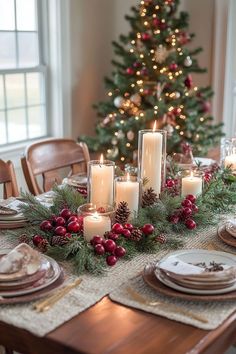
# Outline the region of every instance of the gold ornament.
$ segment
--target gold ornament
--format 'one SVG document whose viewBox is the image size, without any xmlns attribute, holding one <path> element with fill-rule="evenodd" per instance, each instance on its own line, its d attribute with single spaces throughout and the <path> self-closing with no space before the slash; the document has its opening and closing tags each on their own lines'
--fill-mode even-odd
<svg viewBox="0 0 236 354">
<path fill-rule="evenodd" d="M 116 147 L 111 148 L 113 149 L 108 149 L 107 152 L 106 157 L 109 159 L 114 159 L 118 156 L 119 152 L 119 149 Z"/>
<path fill-rule="evenodd" d="M 141 96 L 137 93 L 133 94 L 130 98 L 131 102 L 135 104 L 136 106 L 140 106 L 141 102 Z"/>
<path fill-rule="evenodd" d="M 155 53 L 155 61 L 160 64 L 164 62 L 168 56 L 169 54 L 167 49 L 163 45 L 159 45 L 156 50 Z"/>
</svg>

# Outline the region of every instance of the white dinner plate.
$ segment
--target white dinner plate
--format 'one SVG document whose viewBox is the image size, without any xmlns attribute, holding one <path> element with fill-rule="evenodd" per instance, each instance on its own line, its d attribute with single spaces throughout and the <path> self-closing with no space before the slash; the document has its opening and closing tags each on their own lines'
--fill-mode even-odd
<svg viewBox="0 0 236 354">
<path fill-rule="evenodd" d="M 225 252 L 216 251 L 212 251 L 197 249 L 191 250 L 184 250 L 175 252 L 168 255 L 163 258 L 158 264 L 170 257 L 174 257 L 184 262 L 194 264 L 204 262 L 208 264 L 213 261 L 229 266 L 236 266 L 236 256 L 229 254 Z M 202 290 L 186 288 L 182 286 L 178 285 L 167 279 L 159 274 L 158 269 L 156 269 L 155 272 L 156 277 L 165 285 L 181 292 L 192 294 L 206 295 L 215 294 L 222 294 L 230 292 L 236 290 L 236 283 L 228 288 L 212 290 Z"/>
</svg>

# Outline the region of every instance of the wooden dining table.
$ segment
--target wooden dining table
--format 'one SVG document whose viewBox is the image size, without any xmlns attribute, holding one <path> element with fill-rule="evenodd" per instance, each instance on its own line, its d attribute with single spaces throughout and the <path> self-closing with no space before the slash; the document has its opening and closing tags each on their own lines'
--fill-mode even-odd
<svg viewBox="0 0 236 354">
<path fill-rule="evenodd" d="M 102 300 L 82 313 L 76 316 L 53 331 L 43 337 L 39 337 L 27 331 L 2 322 L 0 322 L 0 343 L 6 347 L 17 351 L 24 354 L 76 354 L 80 353 L 95 354 L 107 353 L 118 354 L 124 353 L 149 354 L 181 354 L 186 353 L 193 354 L 197 353 L 222 354 L 230 346 L 236 343 L 236 312 L 232 315 L 216 329 L 209 331 L 200 329 L 141 311 L 129 308 L 111 301 L 108 297 L 104 297 Z"/>
</svg>

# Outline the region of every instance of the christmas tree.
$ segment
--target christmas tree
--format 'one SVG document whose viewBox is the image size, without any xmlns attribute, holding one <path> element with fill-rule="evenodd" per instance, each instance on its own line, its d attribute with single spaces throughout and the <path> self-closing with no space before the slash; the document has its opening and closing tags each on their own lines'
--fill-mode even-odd
<svg viewBox="0 0 236 354">
<path fill-rule="evenodd" d="M 222 135 L 221 124 L 216 125 L 212 124 L 213 118 L 210 114 L 210 99 L 213 94 L 211 87 L 195 87 L 190 73 L 196 72 L 201 73 L 206 71 L 200 67 L 195 57 L 202 49 L 189 50 L 188 45 L 195 35 L 187 32 L 189 15 L 185 12 L 177 13 L 179 0 L 142 0 L 137 6 L 131 8 L 132 14 L 125 17 L 130 24 L 131 29 L 128 35 L 121 35 L 118 42 L 113 42 L 114 51 L 118 59 L 113 61 L 114 71 L 111 78 L 105 78 L 105 82 L 108 89 L 108 101 L 99 103 L 95 106 L 98 112 L 99 119 L 96 126 L 96 137 L 83 137 L 92 151 L 103 151 L 107 158 L 125 163 L 133 161 L 136 155 L 138 142 L 138 130 L 146 128 L 151 128 L 155 119 L 159 129 L 166 129 L 168 136 L 167 153 L 180 152 L 181 143 L 187 143 L 192 145 L 194 156 L 200 156 L 205 155 L 210 147 L 218 142 Z"/>
</svg>

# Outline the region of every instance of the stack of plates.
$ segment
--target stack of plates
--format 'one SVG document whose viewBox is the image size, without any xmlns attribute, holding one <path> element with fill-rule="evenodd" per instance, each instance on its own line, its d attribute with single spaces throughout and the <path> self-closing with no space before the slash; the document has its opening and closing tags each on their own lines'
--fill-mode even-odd
<svg viewBox="0 0 236 354">
<path fill-rule="evenodd" d="M 233 247 L 236 247 L 236 220 L 234 219 L 229 219 L 223 224 L 219 226 L 218 231 L 218 235 L 221 239 L 224 242 L 229 245 Z"/>
<path fill-rule="evenodd" d="M 0 229 L 13 228 L 24 227 L 27 221 L 23 214 L 19 212 L 19 204 L 22 203 L 18 200 L 15 200 L 0 206 Z"/>
<path fill-rule="evenodd" d="M 210 294 L 222 294 L 236 290 L 236 257 L 223 252 L 200 250 L 187 250 L 183 251 L 179 251 L 165 257 L 155 265 L 155 274 L 159 281 L 169 287 L 184 293 L 205 295 Z"/>
<path fill-rule="evenodd" d="M 64 177 L 63 184 L 67 184 L 67 185 L 79 188 L 82 188 L 87 186 L 87 175 L 83 173 L 75 175 L 73 175 L 69 177 L 65 178 Z"/>
<path fill-rule="evenodd" d="M 30 301 L 41 297 L 49 293 L 48 292 L 57 287 L 63 282 L 63 273 L 60 267 L 56 261 L 49 257 L 41 254 L 25 244 L 21 244 L 12 250 L 0 250 L 0 304 L 4 304 Z"/>
</svg>

